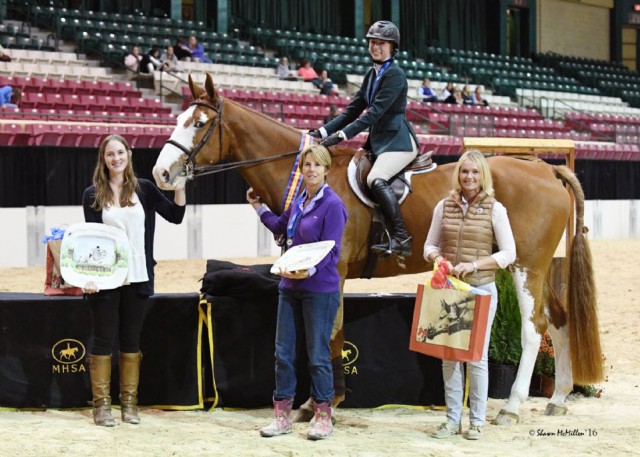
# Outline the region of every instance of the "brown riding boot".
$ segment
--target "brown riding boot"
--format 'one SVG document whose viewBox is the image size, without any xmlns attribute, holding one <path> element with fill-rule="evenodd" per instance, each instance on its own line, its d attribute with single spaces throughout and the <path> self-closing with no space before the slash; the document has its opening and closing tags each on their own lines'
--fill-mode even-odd
<svg viewBox="0 0 640 457">
<path fill-rule="evenodd" d="M 123 423 L 136 424 L 140 423 L 137 406 L 138 398 L 137 399 L 140 370 L 140 364 L 142 356 L 141 352 L 133 353 L 125 353 L 121 352 L 119 356 L 120 384 L 120 395 L 121 415 Z"/>
<path fill-rule="evenodd" d="M 99 426 L 113 427 L 115 422 L 111 412 L 110 381 L 111 381 L 111 365 L 112 355 L 91 355 L 88 357 L 93 403 L 93 415 L 95 424 Z"/>
</svg>

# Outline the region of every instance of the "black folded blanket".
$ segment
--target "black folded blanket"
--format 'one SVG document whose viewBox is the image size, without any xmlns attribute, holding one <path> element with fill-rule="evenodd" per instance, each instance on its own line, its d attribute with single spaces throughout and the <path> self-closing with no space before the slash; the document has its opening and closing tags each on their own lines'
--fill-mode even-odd
<svg viewBox="0 0 640 457">
<path fill-rule="evenodd" d="M 228 297 L 245 300 L 257 300 L 277 296 L 280 277 L 270 273 L 271 264 L 253 265 L 249 266 L 236 264 L 231 262 L 212 259 L 207 261 L 206 272 L 202 281 L 201 292 L 211 296 Z"/>
</svg>

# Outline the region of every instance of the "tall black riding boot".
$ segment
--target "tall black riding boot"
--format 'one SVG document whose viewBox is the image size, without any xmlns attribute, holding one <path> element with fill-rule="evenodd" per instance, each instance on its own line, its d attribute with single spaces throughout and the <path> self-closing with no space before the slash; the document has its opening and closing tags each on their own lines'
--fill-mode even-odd
<svg viewBox="0 0 640 457">
<path fill-rule="evenodd" d="M 392 189 L 383 178 L 376 178 L 371 185 L 371 190 L 376 201 L 384 214 L 390 229 L 390 233 L 389 244 L 376 244 L 371 247 L 376 252 L 387 255 L 394 253 L 398 255 L 405 256 L 411 255 L 412 246 L 411 237 L 407 230 L 400 210 L 399 203 Z"/>
</svg>

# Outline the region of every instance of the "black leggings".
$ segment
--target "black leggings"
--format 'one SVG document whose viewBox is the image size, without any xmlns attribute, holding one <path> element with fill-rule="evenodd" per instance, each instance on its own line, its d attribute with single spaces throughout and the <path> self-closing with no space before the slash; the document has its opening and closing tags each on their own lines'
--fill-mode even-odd
<svg viewBox="0 0 640 457">
<path fill-rule="evenodd" d="M 92 310 L 94 340 L 92 354 L 99 355 L 112 355 L 113 342 L 117 329 L 119 336 L 119 352 L 136 353 L 140 351 L 140 340 L 142 327 L 145 315 L 148 298 L 139 296 L 137 292 L 137 284 L 123 286 L 112 290 L 107 290 L 88 295 L 88 301 Z"/>
</svg>

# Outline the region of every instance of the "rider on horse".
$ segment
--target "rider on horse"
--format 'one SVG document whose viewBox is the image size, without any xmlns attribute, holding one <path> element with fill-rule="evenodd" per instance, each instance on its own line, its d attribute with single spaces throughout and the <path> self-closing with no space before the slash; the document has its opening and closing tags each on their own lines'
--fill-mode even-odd
<svg viewBox="0 0 640 457">
<path fill-rule="evenodd" d="M 359 90 L 344 112 L 318 130 L 312 130 L 308 133 L 317 138 L 324 138 L 321 144 L 328 147 L 354 136 L 368 128 L 370 133 L 364 148 L 373 152 L 376 160 L 367 178 L 367 184 L 386 218 L 390 229 L 391 235 L 388 243 L 377 244 L 372 247 L 374 251 L 388 255 L 393 253 L 403 256 L 411 255 L 411 237 L 407 231 L 397 198 L 389 185 L 395 176 L 414 160 L 418 153 L 419 142 L 405 115 L 407 100 L 408 85 L 406 75 L 394 61 L 393 57 L 400 43 L 400 34 L 398 28 L 390 21 L 378 21 L 371 26 L 366 36 L 369 40 L 369 52 L 373 61 L 373 66 L 367 73 Z"/>
</svg>

